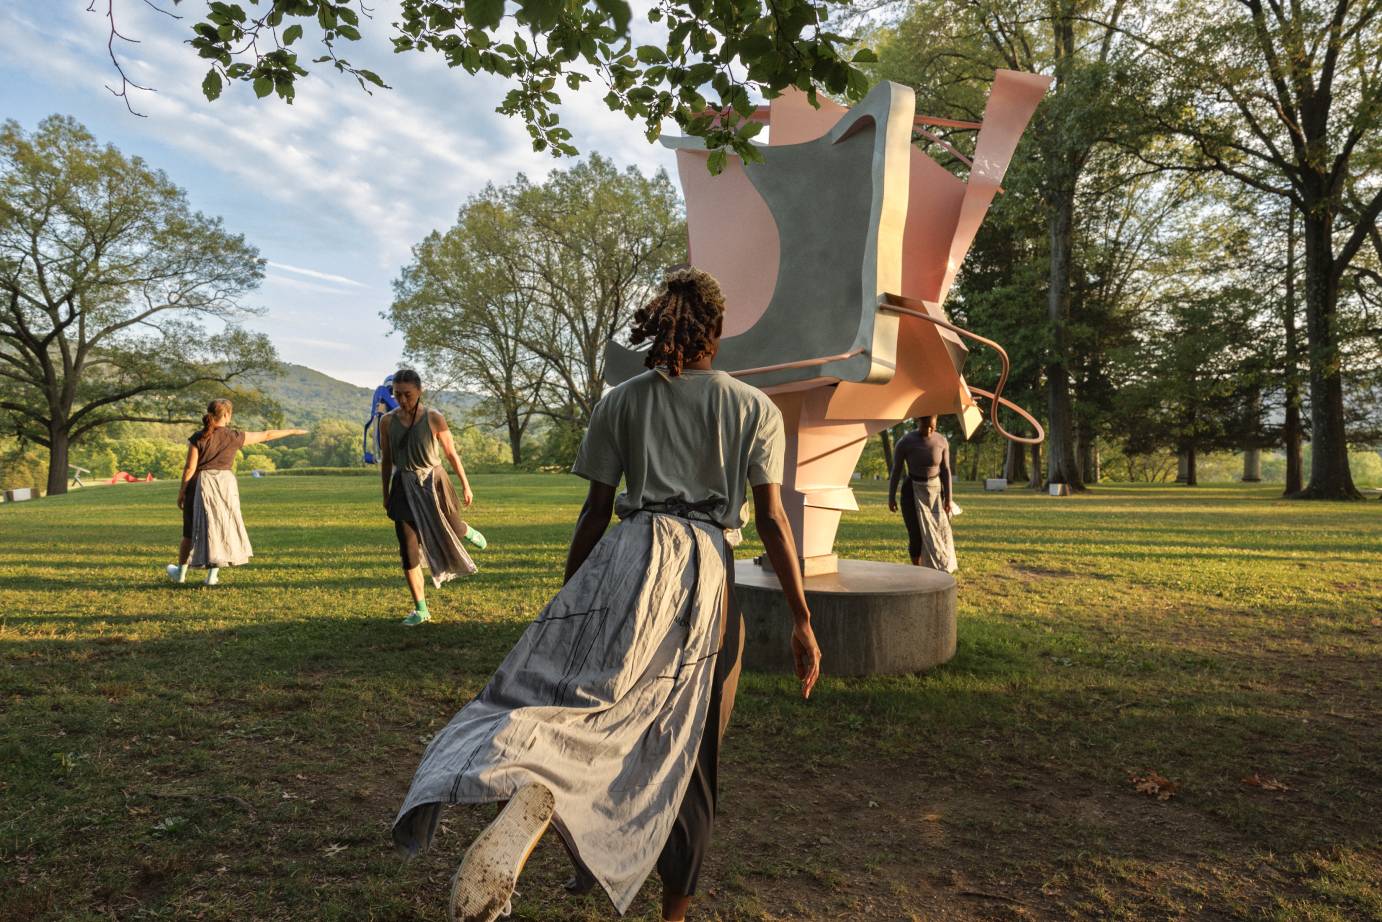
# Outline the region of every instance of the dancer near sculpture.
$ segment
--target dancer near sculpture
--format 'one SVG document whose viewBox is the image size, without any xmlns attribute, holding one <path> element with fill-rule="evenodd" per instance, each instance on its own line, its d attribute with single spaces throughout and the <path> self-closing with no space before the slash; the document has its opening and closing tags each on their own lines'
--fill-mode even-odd
<svg viewBox="0 0 1382 922">
<path fill-rule="evenodd" d="M 457 495 L 441 462 L 444 455 L 462 484 L 461 504 L 468 508 L 474 500 L 471 488 L 445 419 L 441 412 L 423 406 L 421 377 L 413 369 L 403 369 L 393 374 L 393 393 L 399 407 L 380 418 L 381 448 L 381 477 L 385 512 L 394 523 L 401 563 L 415 607 L 401 622 L 411 627 L 431 620 L 425 597 L 422 567 L 424 556 L 435 587 L 458 576 L 474 574 L 477 568 L 462 544 L 462 539 L 483 550 L 488 544 L 484 536 L 461 518 Z"/>
<path fill-rule="evenodd" d="M 572 471 L 591 481 L 568 554 L 565 585 L 528 629 L 478 697 L 459 712 L 428 746 L 394 826 L 394 840 L 412 852 L 429 844 L 445 804 L 509 801 L 498 817 L 472 844 L 453 879 L 449 908 L 453 919 L 491 922 L 505 909 L 525 860 L 550 822 L 562 837 L 579 870 L 602 886 L 620 913 L 625 912 L 654 867 L 663 881 L 662 917 L 683 920 L 709 843 L 716 802 L 719 747 L 734 701 L 744 634 L 732 587 L 733 549 L 752 489 L 757 530 L 778 572 L 794 621 L 792 648 L 803 697 L 811 694 L 821 661 L 801 583 L 794 541 L 779 495 L 784 445 L 781 416 L 766 395 L 711 368 L 722 328 L 723 301 L 714 279 L 692 268 L 671 272 L 661 293 L 635 316 L 633 341 L 652 340 L 647 371 L 608 392 L 595 409 Z M 612 513 L 622 521 L 606 533 Z M 614 496 L 621 477 L 627 490 Z"/>
<path fill-rule="evenodd" d="M 948 441 L 936 429 L 936 415 L 916 418 L 917 429 L 904 435 L 895 445 L 893 467 L 890 479 L 889 510 L 898 512 L 897 488 L 905 473 L 901 510 L 909 538 L 909 556 L 913 564 L 952 573 L 957 569 L 951 524 L 952 506 L 952 480 Z"/>
<path fill-rule="evenodd" d="M 253 553 L 241 515 L 234 465 L 236 454 L 243 446 L 306 433 L 302 428 L 245 432 L 229 428 L 234 408 L 229 398 L 211 400 L 203 417 L 203 428 L 190 437 L 177 503 L 183 514 L 183 530 L 178 562 L 167 566 L 166 571 L 171 582 L 184 584 L 188 567 L 207 568 L 204 585 L 217 586 L 221 567 L 246 564 Z"/>
</svg>

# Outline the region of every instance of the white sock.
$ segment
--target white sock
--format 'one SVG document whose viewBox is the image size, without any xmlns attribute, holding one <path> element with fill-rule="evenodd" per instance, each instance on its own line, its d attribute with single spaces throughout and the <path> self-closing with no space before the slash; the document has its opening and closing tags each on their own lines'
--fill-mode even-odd
<svg viewBox="0 0 1382 922">
<path fill-rule="evenodd" d="M 184 579 L 186 575 L 188 568 L 188 564 L 184 563 L 179 565 L 178 570 L 178 577 L 180 581 Z"/>
</svg>

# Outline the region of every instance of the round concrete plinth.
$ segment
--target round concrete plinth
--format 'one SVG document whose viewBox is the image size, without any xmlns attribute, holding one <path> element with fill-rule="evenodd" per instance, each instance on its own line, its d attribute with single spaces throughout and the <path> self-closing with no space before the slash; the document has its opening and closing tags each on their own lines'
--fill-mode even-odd
<svg viewBox="0 0 1382 922">
<path fill-rule="evenodd" d="M 839 573 L 806 577 L 805 591 L 812 614 L 812 626 L 822 651 L 822 673 L 847 676 L 912 673 L 928 669 L 952 659 L 956 649 L 956 582 L 948 573 L 914 566 L 867 561 L 839 560 Z M 750 560 L 736 561 L 736 593 L 746 624 L 744 668 L 769 672 L 793 672 L 790 648 L 792 619 L 775 574 Z"/>
</svg>

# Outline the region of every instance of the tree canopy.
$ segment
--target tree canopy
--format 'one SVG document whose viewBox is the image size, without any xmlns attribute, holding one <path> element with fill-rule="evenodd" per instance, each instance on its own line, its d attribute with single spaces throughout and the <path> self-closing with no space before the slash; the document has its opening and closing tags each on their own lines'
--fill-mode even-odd
<svg viewBox="0 0 1382 922">
<path fill-rule="evenodd" d="M 74 120 L 53 115 L 29 134 L 13 121 L 0 126 L 0 379 L 5 385 L 0 404 L 0 423 L 10 432 L 49 451 L 48 493 L 66 492 L 69 444 L 118 421 L 170 421 L 198 419 L 209 393 L 220 393 L 247 372 L 272 366 L 276 355 L 266 336 L 245 331 L 236 324 L 246 313 L 239 299 L 260 283 L 264 262 L 242 236 L 229 233 L 219 220 L 192 210 L 184 193 L 161 172 L 97 140 Z"/>
<path fill-rule="evenodd" d="M 856 65 L 873 60 L 871 51 L 847 52 L 848 38 L 827 29 L 828 4 L 811 0 L 660 0 L 646 13 L 649 25 L 663 31 L 658 41 L 634 44 L 632 7 L 624 0 L 403 0 L 391 37 L 395 52 L 437 52 L 451 67 L 503 77 L 513 84 L 498 106 L 499 113 L 523 118 L 536 149 L 575 155 L 571 132 L 560 124 L 561 93 L 581 91 L 588 84 L 600 84 L 607 107 L 643 122 L 648 139 L 657 139 L 664 119 L 671 118 L 683 132 L 752 159 L 755 155 L 749 141 L 763 126 L 751 119 L 753 93 L 772 95 L 792 85 L 815 95 L 818 89 L 857 99 L 868 89 L 868 79 Z M 384 75 L 344 58 L 345 49 L 377 25 L 365 0 L 249 0 L 249 6 L 210 0 L 191 27 L 190 47 L 210 64 L 201 88 L 208 99 L 217 99 L 228 84 L 245 83 L 261 98 L 273 95 L 291 104 L 299 83 L 313 68 L 332 69 L 356 78 L 362 89 L 389 88 Z M 111 7 L 111 40 L 121 37 Z M 199 0 L 172 0 L 176 6 L 201 5 Z M 132 87 L 122 74 L 121 96 Z"/>
</svg>

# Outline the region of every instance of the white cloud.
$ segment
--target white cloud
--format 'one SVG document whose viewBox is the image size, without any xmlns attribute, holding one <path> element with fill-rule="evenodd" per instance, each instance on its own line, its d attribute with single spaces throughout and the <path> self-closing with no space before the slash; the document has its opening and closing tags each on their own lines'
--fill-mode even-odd
<svg viewBox="0 0 1382 922">
<path fill-rule="evenodd" d="M 357 287 L 365 287 L 362 283 L 346 277 L 272 261 L 268 261 L 268 266 L 275 269 L 325 281 Z"/>
</svg>

